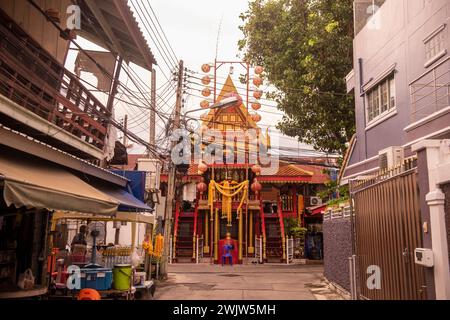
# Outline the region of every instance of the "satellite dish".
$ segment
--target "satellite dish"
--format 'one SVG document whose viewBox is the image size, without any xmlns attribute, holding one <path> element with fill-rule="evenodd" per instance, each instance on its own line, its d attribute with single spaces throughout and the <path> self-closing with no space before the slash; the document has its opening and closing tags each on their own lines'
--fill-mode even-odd
<svg viewBox="0 0 450 320">
<path fill-rule="evenodd" d="M 97 244 L 98 238 L 103 239 L 105 236 L 105 224 L 104 222 L 96 221 L 97 222 L 92 222 L 88 224 L 88 229 L 87 244 L 91 246 L 92 247 L 92 251 L 91 260 L 89 264 L 84 267 L 86 268 L 97 268 L 101 267 L 100 265 L 96 264 Z"/>
</svg>

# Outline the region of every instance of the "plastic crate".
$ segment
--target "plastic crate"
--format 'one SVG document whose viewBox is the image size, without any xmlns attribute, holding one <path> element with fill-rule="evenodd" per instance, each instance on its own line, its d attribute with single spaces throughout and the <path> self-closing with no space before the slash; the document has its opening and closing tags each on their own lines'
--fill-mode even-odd
<svg viewBox="0 0 450 320">
<path fill-rule="evenodd" d="M 111 289 L 113 277 L 112 276 L 112 270 L 107 268 L 82 268 L 81 271 L 81 289 L 89 288 L 101 291 L 103 290 L 107 290 Z"/>
</svg>

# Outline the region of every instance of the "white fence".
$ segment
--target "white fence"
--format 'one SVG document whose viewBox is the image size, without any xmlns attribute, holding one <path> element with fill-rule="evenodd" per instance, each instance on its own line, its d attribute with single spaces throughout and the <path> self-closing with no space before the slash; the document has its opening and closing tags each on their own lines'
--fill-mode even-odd
<svg viewBox="0 0 450 320">
<path fill-rule="evenodd" d="M 263 263 L 263 245 L 262 238 L 260 237 L 255 237 L 255 257 L 257 262 L 262 263 Z"/>
<path fill-rule="evenodd" d="M 324 221 L 327 220 L 331 220 L 338 219 L 347 218 L 351 216 L 351 207 L 349 206 L 344 206 L 346 207 L 341 207 L 337 208 L 329 209 L 325 211 L 323 217 Z M 353 215 L 355 214 L 353 211 Z"/>
<path fill-rule="evenodd" d="M 294 257 L 294 240 L 295 239 L 286 237 L 286 263 L 288 264 L 293 261 Z"/>
<path fill-rule="evenodd" d="M 198 264 L 203 258 L 203 245 L 204 241 L 203 238 L 199 238 L 197 235 L 196 244 L 196 263 Z"/>
</svg>

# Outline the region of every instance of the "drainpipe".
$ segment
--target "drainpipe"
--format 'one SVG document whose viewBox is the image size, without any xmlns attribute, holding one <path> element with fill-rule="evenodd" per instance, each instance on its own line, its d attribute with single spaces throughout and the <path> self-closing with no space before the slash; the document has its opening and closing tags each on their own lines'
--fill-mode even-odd
<svg viewBox="0 0 450 320">
<path fill-rule="evenodd" d="M 369 158 L 368 157 L 367 148 L 367 134 L 365 129 L 366 123 L 366 114 L 365 97 L 364 86 L 363 67 L 363 59 L 359 57 L 358 61 L 359 69 L 359 73 L 360 93 L 360 97 L 362 97 L 362 101 L 364 120 L 364 141 L 365 159 Z"/>
</svg>

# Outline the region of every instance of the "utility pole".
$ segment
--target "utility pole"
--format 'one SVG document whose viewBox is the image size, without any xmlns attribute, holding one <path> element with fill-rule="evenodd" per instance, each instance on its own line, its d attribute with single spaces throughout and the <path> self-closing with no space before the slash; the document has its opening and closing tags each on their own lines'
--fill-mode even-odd
<svg viewBox="0 0 450 320">
<path fill-rule="evenodd" d="M 151 77 L 151 98 L 150 119 L 150 131 L 149 142 L 150 144 L 155 146 L 156 142 L 155 137 L 155 133 L 156 111 L 156 70 L 152 68 Z"/>
<path fill-rule="evenodd" d="M 128 116 L 126 114 L 124 117 L 124 129 L 123 144 L 125 147 L 126 149 L 127 145 L 127 137 L 126 133 L 127 133 L 128 120 Z"/>
<path fill-rule="evenodd" d="M 175 186 L 176 174 L 176 167 L 170 156 L 169 159 L 169 166 L 168 185 L 164 218 L 164 250 L 160 273 L 164 279 L 167 275 L 167 270 L 169 255 L 169 250 L 171 235 L 171 225 L 172 215 L 175 198 L 176 184 Z M 173 125 L 173 130 L 180 129 L 180 118 L 182 103 L 183 86 L 184 68 L 183 60 L 180 60 L 178 71 L 177 91 L 176 100 L 175 113 Z M 172 141 L 171 150 L 177 145 L 177 141 Z"/>
<path fill-rule="evenodd" d="M 119 245 L 120 239 L 120 230 L 121 224 L 118 220 L 115 224 L 116 229 L 115 230 L 115 239 L 114 243 L 115 245 Z M 124 117 L 124 123 L 123 125 L 124 129 L 123 144 L 125 147 L 126 149 L 127 142 L 127 138 L 126 134 L 127 130 L 128 117 L 126 114 Z M 122 166 L 123 168 L 125 167 L 123 166 Z"/>
<path fill-rule="evenodd" d="M 151 72 L 151 93 L 149 125 L 149 132 L 150 130 L 149 139 L 149 144 L 155 147 L 156 143 L 155 131 L 156 121 L 156 70 L 153 68 Z M 144 267 L 147 275 L 151 277 L 151 266 L 152 268 L 151 257 L 148 255 L 146 255 Z M 147 223 L 146 228 L 146 236 L 150 236 L 150 241 L 152 241 L 153 235 L 153 226 Z M 148 204 L 152 204 L 154 209 L 157 205 L 153 202 L 154 196 L 153 189 L 150 194 L 151 200 L 146 203 Z M 150 150 L 148 150 L 148 156 L 151 160 L 152 155 Z M 156 171 L 155 174 L 159 174 Z"/>
</svg>

